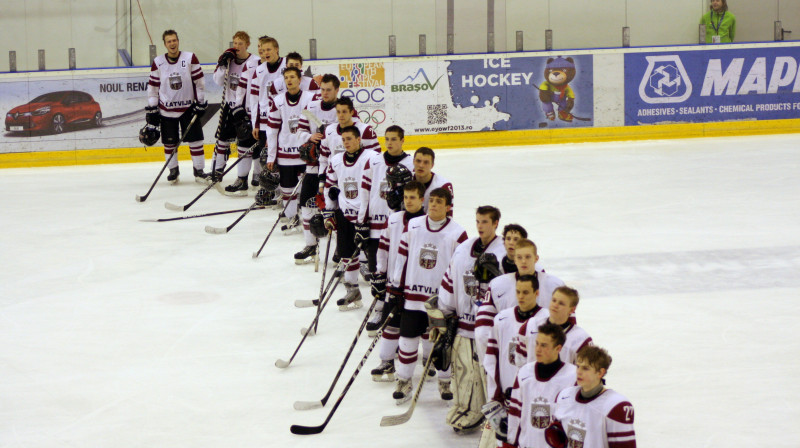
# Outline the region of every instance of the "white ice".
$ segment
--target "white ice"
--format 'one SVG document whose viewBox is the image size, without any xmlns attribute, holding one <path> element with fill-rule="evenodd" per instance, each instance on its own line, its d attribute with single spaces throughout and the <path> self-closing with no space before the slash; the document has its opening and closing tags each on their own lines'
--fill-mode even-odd
<svg viewBox="0 0 800 448">
<path fill-rule="evenodd" d="M 413 419 L 398 427 L 380 428 L 380 417 L 405 411 L 391 400 L 392 384 L 371 382 L 368 370 L 379 363 L 375 350 L 323 434 L 299 437 L 289 433 L 290 424 L 320 425 L 371 341 L 363 335 L 326 409 L 295 412 L 293 401 L 321 399 L 367 309 L 345 313 L 331 307 L 323 312 L 319 334 L 309 339 L 289 369 L 277 369 L 273 362 L 292 353 L 314 309 L 294 309 L 293 300 L 316 298 L 321 282 L 311 265 L 295 266 L 291 255 L 303 246 L 302 237 L 274 234 L 258 260 L 250 259 L 278 215 L 276 210 L 254 211 L 227 235 L 206 235 L 204 225 L 227 226 L 237 214 L 162 223 L 139 222 L 143 219 L 178 216 L 163 207 L 165 200 L 182 205 L 200 192 L 187 162 L 181 162 L 183 183 L 172 187 L 162 180 L 145 203 L 134 202 L 134 195 L 145 193 L 161 163 L 0 170 L 0 447 L 228 447 L 311 446 L 316 447 L 477 446 L 477 436 L 456 436 L 443 422 L 447 405 L 439 399 L 434 382 L 426 385 Z M 545 268 L 581 291 L 578 320 L 613 357 L 607 384 L 627 396 L 636 408 L 636 432 L 640 447 L 797 447 L 800 436 L 800 339 L 796 327 L 800 317 L 800 135 L 763 136 L 438 151 L 435 170 L 455 184 L 455 218 L 474 235 L 474 209 L 481 204 L 496 204 L 503 213 L 501 224 L 521 223 L 532 233 Z M 185 214 L 247 207 L 253 198 L 227 198 L 212 190 Z"/>
</svg>

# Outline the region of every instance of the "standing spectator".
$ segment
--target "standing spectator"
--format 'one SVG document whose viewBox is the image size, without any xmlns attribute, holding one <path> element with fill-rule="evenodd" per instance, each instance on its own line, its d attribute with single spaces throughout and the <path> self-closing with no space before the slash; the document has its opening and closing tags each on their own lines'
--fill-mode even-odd
<svg viewBox="0 0 800 448">
<path fill-rule="evenodd" d="M 706 43 L 732 43 L 734 39 L 736 26 L 736 21 L 735 17 L 728 9 L 727 0 L 710 0 L 710 11 L 703 15 L 699 24 L 705 25 L 706 29 Z"/>
</svg>

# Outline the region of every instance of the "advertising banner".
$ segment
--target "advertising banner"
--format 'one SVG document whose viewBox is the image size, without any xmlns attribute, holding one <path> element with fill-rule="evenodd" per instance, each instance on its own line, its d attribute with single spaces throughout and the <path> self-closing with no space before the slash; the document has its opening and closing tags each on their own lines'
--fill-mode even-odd
<svg viewBox="0 0 800 448">
<path fill-rule="evenodd" d="M 629 125 L 781 119 L 800 118 L 800 71 L 798 65 L 800 54 L 800 47 L 778 47 L 704 51 L 703 50 L 625 54 L 625 124 Z"/>
</svg>

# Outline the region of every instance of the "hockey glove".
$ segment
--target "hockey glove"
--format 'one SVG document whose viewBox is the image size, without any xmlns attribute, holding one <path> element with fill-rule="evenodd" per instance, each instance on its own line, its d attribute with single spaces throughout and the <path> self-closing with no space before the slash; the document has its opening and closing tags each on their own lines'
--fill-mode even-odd
<svg viewBox="0 0 800 448">
<path fill-rule="evenodd" d="M 218 60 L 218 66 L 223 67 L 228 67 L 229 62 L 236 57 L 236 48 L 229 48 L 222 53 Z"/>
<path fill-rule="evenodd" d="M 328 198 L 332 201 L 338 201 L 340 190 L 337 186 L 332 186 L 328 191 Z"/>
<path fill-rule="evenodd" d="M 158 106 L 145 106 L 146 118 L 146 123 L 153 126 L 160 126 L 160 120 L 161 118 Z"/>
<path fill-rule="evenodd" d="M 369 239 L 370 235 L 370 226 L 368 222 L 358 223 L 358 221 L 355 225 L 355 242 L 358 244 L 363 244 Z"/>
<path fill-rule="evenodd" d="M 389 287 L 386 291 L 386 304 L 395 307 L 399 310 L 403 310 L 405 299 L 403 293 L 395 288 Z"/>
<path fill-rule="evenodd" d="M 336 222 L 333 210 L 324 209 L 322 213 L 325 221 L 325 228 L 332 231 L 336 230 Z"/>
<path fill-rule="evenodd" d="M 562 425 L 560 421 L 556 420 L 545 429 L 544 435 L 545 440 L 551 447 L 556 448 L 565 448 L 567 445 L 567 437 Z"/>
<path fill-rule="evenodd" d="M 386 296 L 386 289 L 387 277 L 385 273 L 374 273 L 371 282 L 371 292 L 374 298 L 381 301 L 385 300 Z"/>
<path fill-rule="evenodd" d="M 493 400 L 488 402 L 482 406 L 481 411 L 486 418 L 490 423 L 496 434 L 500 435 L 503 420 L 507 419 L 507 412 L 502 403 Z M 505 440 L 507 429 L 507 423 L 505 429 L 502 433 L 503 440 Z"/>
<path fill-rule="evenodd" d="M 207 100 L 202 102 L 194 102 L 192 108 L 192 112 L 199 120 L 205 114 L 208 104 Z"/>
</svg>

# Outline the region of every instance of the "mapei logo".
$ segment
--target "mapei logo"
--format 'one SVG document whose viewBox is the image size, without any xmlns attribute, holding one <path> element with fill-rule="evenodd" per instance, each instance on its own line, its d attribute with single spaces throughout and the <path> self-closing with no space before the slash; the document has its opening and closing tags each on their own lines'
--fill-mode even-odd
<svg viewBox="0 0 800 448">
<path fill-rule="evenodd" d="M 687 100 L 692 95 L 692 85 L 683 63 L 678 55 L 666 55 L 664 56 L 646 56 L 648 65 L 639 87 L 639 94 L 642 100 L 649 104 L 679 103 Z"/>
<path fill-rule="evenodd" d="M 406 77 L 397 84 L 391 86 L 391 92 L 411 92 L 431 90 L 431 91 L 435 89 L 440 80 L 445 75 L 441 75 L 433 82 L 431 82 L 428 76 L 423 68 L 420 68 L 414 75 Z"/>
</svg>

